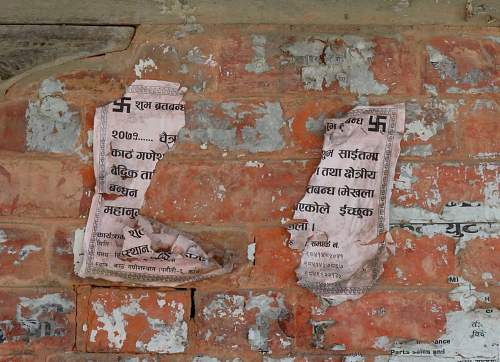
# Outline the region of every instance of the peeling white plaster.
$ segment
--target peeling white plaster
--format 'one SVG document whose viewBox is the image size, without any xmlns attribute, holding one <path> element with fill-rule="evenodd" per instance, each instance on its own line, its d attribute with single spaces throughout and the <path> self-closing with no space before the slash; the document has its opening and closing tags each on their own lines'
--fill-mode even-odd
<svg viewBox="0 0 500 362">
<path fill-rule="evenodd" d="M 411 191 L 412 187 L 412 184 L 416 183 L 418 179 L 413 175 L 413 164 L 409 163 L 406 163 L 401 165 L 400 169 L 400 173 L 398 177 L 394 182 L 393 187 L 400 190 Z M 398 201 L 404 201 L 404 198 L 400 197 Z"/>
<path fill-rule="evenodd" d="M 293 362 L 295 361 L 295 357 L 290 357 L 274 358 L 266 356 L 264 356 L 263 361 L 264 362 Z"/>
<path fill-rule="evenodd" d="M 80 135 L 80 120 L 78 112 L 71 111 L 70 107 L 63 97 L 64 91 L 64 85 L 60 81 L 53 78 L 47 78 L 41 84 L 38 93 L 38 99 L 29 102 L 25 115 L 27 124 L 26 129 L 26 146 L 29 151 L 49 152 L 58 153 L 76 153 L 78 139 Z"/>
<path fill-rule="evenodd" d="M 379 349 L 388 350 L 390 349 L 391 343 L 390 339 L 386 336 L 381 336 L 376 338 L 374 343 L 372 347 L 375 348 Z"/>
<path fill-rule="evenodd" d="M 168 304 L 175 312 L 175 322 L 168 324 L 162 320 L 149 317 L 146 312 L 140 307 L 140 301 L 143 297 L 138 298 L 140 299 L 129 298 L 128 303 L 124 304 L 119 307 L 114 309 L 108 314 L 105 310 L 103 302 L 99 300 L 92 303 L 93 309 L 101 326 L 97 326 L 96 335 L 98 331 L 102 330 L 107 333 L 108 343 L 109 348 L 118 349 L 122 348 L 127 336 L 126 328 L 127 324 L 126 316 L 135 316 L 141 314 L 145 316 L 151 329 L 156 332 L 148 341 L 144 341 L 139 338 L 136 342 L 136 347 L 139 351 L 146 352 L 169 353 L 179 353 L 184 351 L 187 344 L 187 324 L 184 320 L 184 309 L 182 304 L 173 301 Z M 95 335 L 93 340 L 95 341 Z"/>
<path fill-rule="evenodd" d="M 149 58 L 145 58 L 147 59 L 139 59 L 138 63 L 134 65 L 135 74 L 137 78 L 142 78 L 143 74 L 153 70 L 153 69 L 157 69 L 157 67 L 153 59 Z"/>
<path fill-rule="evenodd" d="M 263 73 L 272 69 L 267 63 L 266 58 L 266 53 L 265 46 L 267 41 L 265 36 L 261 35 L 252 35 L 252 48 L 254 52 L 254 55 L 251 63 L 245 65 L 245 70 L 248 72 L 252 72 L 258 74 Z"/>
<path fill-rule="evenodd" d="M 449 123 L 455 122 L 459 104 L 460 105 L 464 103 L 462 99 L 457 102 L 448 102 L 434 98 L 422 106 L 414 102 L 410 102 L 406 104 L 407 114 L 407 121 L 405 127 L 405 132 L 402 138 L 406 141 L 410 139 L 418 139 L 422 141 L 427 141 L 434 136 L 440 131 Z"/>
<path fill-rule="evenodd" d="M 257 161 L 248 161 L 245 163 L 245 167 L 258 168 L 262 168 L 264 165 L 264 163 Z"/>
<path fill-rule="evenodd" d="M 135 343 L 138 350 L 146 352 L 167 353 L 179 353 L 184 352 L 187 342 L 187 324 L 184 320 L 184 313 L 183 304 L 172 301 L 168 305 L 175 310 L 175 322 L 171 325 L 166 324 L 163 320 L 147 317 L 149 325 L 157 332 L 146 344 L 139 340 Z"/>
<path fill-rule="evenodd" d="M 217 294 L 213 299 L 208 305 L 204 307 L 203 311 L 203 315 L 205 320 L 209 320 L 215 318 L 224 318 L 228 316 L 233 318 L 237 318 L 243 322 L 244 320 L 244 312 L 245 300 L 244 296 L 239 295 L 221 294 Z M 240 323 L 237 319 L 234 323 L 238 324 Z"/>
<path fill-rule="evenodd" d="M 268 295 L 262 294 L 254 296 L 251 292 L 245 307 L 246 310 L 257 309 L 256 318 L 256 324 L 249 327 L 248 334 L 248 341 L 252 350 L 270 352 L 269 347 L 269 334 L 270 322 L 273 320 L 280 320 L 285 317 L 288 313 L 286 306 L 284 304 L 283 296 L 281 295 L 274 297 Z M 289 337 L 283 335 L 284 340 L 289 340 Z"/>
<path fill-rule="evenodd" d="M 343 362 L 365 362 L 365 358 L 362 356 L 346 356 L 343 358 Z"/>
<path fill-rule="evenodd" d="M 8 239 L 6 232 L 4 230 L 0 229 L 0 243 L 4 243 L 9 240 Z"/>
<path fill-rule="evenodd" d="M 256 243 L 249 243 L 247 247 L 247 258 L 249 262 L 253 263 L 255 260 L 255 253 Z"/>
<path fill-rule="evenodd" d="M 23 261 L 32 253 L 38 252 L 42 250 L 42 248 L 36 245 L 28 244 L 27 245 L 23 245 L 23 247 L 19 250 L 18 255 L 18 257 L 16 261 L 14 261 L 14 265 L 18 265 Z"/>
<path fill-rule="evenodd" d="M 48 336 L 55 336 L 56 330 L 59 336 L 64 335 L 67 327 L 61 323 L 58 319 L 54 319 L 53 313 L 68 313 L 74 310 L 75 304 L 70 300 L 63 297 L 61 293 L 56 293 L 52 294 L 47 294 L 39 298 L 33 298 L 21 297 L 19 302 L 16 307 L 16 320 L 26 332 L 28 338 L 34 337 L 36 338 Z"/>
<path fill-rule="evenodd" d="M 453 301 L 459 302 L 460 305 L 463 311 L 467 312 L 472 311 L 475 307 L 477 301 L 489 302 L 489 297 L 490 297 L 488 293 L 480 292 L 476 291 L 475 286 L 461 277 L 458 277 L 458 286 L 452 290 L 449 294 L 449 299 Z"/>
<path fill-rule="evenodd" d="M 371 67 L 373 61 L 375 44 L 358 36 L 348 35 L 341 36 L 333 35 L 318 35 L 307 39 L 282 46 L 282 51 L 291 56 L 291 60 L 284 60 L 285 63 L 295 63 L 301 65 L 301 75 L 305 89 L 322 90 L 324 85 L 329 86 L 337 82 L 340 88 L 347 89 L 351 92 L 363 95 L 370 94 L 385 94 L 390 90 L 388 86 L 375 80 Z M 344 42 L 342 46 L 335 45 L 340 41 Z"/>
<path fill-rule="evenodd" d="M 226 190 L 223 184 L 219 185 L 216 193 L 217 199 L 222 202 L 224 199 L 226 191 Z"/>
</svg>

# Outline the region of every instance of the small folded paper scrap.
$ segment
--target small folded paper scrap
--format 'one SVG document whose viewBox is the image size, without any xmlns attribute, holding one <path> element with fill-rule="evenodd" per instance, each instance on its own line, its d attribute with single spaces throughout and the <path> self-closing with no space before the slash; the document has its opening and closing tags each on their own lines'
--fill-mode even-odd
<svg viewBox="0 0 500 362">
<path fill-rule="evenodd" d="M 232 270 L 231 254 L 217 250 L 203 250 L 195 238 L 139 215 L 145 195 L 155 171 L 156 164 L 175 145 L 179 131 L 185 124 L 183 92 L 179 84 L 164 81 L 148 80 L 137 80 L 129 87 L 121 98 L 96 110 L 94 121 L 94 142 L 93 147 L 96 187 L 83 239 L 76 239 L 73 247 L 75 273 L 82 278 L 89 277 L 147 285 L 174 286 L 226 273 Z"/>
</svg>

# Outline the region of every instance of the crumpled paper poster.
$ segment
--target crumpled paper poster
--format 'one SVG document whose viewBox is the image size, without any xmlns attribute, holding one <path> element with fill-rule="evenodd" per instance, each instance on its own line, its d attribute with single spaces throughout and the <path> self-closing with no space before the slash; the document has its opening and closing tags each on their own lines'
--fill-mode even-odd
<svg viewBox="0 0 500 362">
<path fill-rule="evenodd" d="M 78 276 L 153 285 L 173 286 L 229 272 L 231 267 L 226 255 L 222 255 L 216 251 L 205 252 L 191 236 L 176 231 L 162 224 L 139 215 L 147 189 L 154 174 L 157 162 L 175 145 L 179 131 L 185 124 L 183 92 L 178 83 L 151 80 L 136 80 L 126 91 L 122 98 L 96 110 L 94 121 L 94 140 L 93 149 L 96 186 L 83 240 L 74 240 L 75 272 Z"/>
<path fill-rule="evenodd" d="M 296 271 L 299 285 L 307 288 L 333 305 L 359 298 L 373 285 L 383 272 L 383 265 L 393 244 L 389 231 L 389 204 L 396 163 L 400 152 L 400 140 L 404 130 L 405 114 L 404 103 L 389 106 L 371 107 L 359 106 L 350 111 L 345 118 L 325 120 L 325 133 L 321 161 L 310 179 L 304 197 L 295 207 L 294 220 L 288 226 L 290 234 L 289 246 L 302 252 L 300 267 Z"/>
</svg>

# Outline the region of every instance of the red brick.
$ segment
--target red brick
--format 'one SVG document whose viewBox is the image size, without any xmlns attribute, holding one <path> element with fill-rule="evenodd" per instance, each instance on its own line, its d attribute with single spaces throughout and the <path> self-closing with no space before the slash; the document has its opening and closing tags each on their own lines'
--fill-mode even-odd
<svg viewBox="0 0 500 362">
<path fill-rule="evenodd" d="M 58 75 L 57 79 L 64 84 L 65 94 L 65 99 L 74 104 L 91 103 L 95 103 L 98 107 L 108 103 L 122 96 L 127 85 L 124 80 L 114 74 L 104 71 L 82 70 L 76 70 Z"/>
<path fill-rule="evenodd" d="M 41 353 L 31 354 L 22 354 L 7 356 L 1 356 L 2 360 L 2 362 L 29 362 L 42 361 L 46 358 L 43 352 L 39 352 Z"/>
<path fill-rule="evenodd" d="M 309 294 L 299 294 L 296 307 L 296 323 L 295 330 L 298 349 L 305 350 L 316 350 L 338 348 L 345 348 L 342 353 L 361 352 L 372 349 L 378 337 L 387 336 L 391 342 L 397 339 L 417 339 L 423 341 L 433 340 L 445 331 L 447 311 L 454 310 L 460 307 L 448 300 L 447 289 L 441 292 L 428 290 L 401 291 L 393 290 L 372 290 L 357 300 L 345 302 L 337 306 L 329 307 L 321 306 L 316 298 Z M 313 322 L 316 326 L 313 330 Z"/>
<path fill-rule="evenodd" d="M 49 260 L 51 279 L 63 284 L 80 284 L 86 280 L 79 278 L 75 275 L 73 270 L 74 268 L 73 263 L 74 259 L 73 250 L 74 234 L 76 229 L 81 229 L 83 233 L 84 226 L 80 221 L 80 225 L 58 227 L 52 234 L 49 252 Z"/>
<path fill-rule="evenodd" d="M 395 206 L 412 207 L 419 207 L 434 212 L 440 213 L 449 202 L 477 202 L 484 204 L 489 195 L 491 184 L 498 184 L 497 180 L 499 168 L 496 164 L 482 164 L 470 165 L 459 163 L 444 163 L 440 164 L 422 163 L 400 163 L 396 169 L 395 184 L 392 193 L 392 202 Z M 467 211 L 472 209 L 463 208 L 464 220 L 458 221 L 467 221 Z"/>
<path fill-rule="evenodd" d="M 30 352 L 55 350 L 60 351 L 67 351 L 72 349 L 75 336 L 75 295 L 71 290 L 57 289 L 0 289 L 0 326 L 3 342 L 0 346 L 0 354 L 11 354 L 16 351 Z"/>
<path fill-rule="evenodd" d="M 90 294 L 88 309 L 88 332 L 87 351 L 94 352 L 150 353 L 182 353 L 187 345 L 187 322 L 190 311 L 190 296 L 188 291 L 168 292 L 161 292 L 150 289 L 132 289 L 94 288 Z M 79 308 L 79 313 L 85 311 Z"/>
<path fill-rule="evenodd" d="M 48 356 L 46 362 L 92 362 L 96 361 L 101 362 L 123 362 L 127 361 L 148 362 L 153 362 L 157 361 L 156 356 L 151 355 L 133 354 L 98 353 L 87 353 L 68 352 L 64 353 L 59 353 Z"/>
<path fill-rule="evenodd" d="M 427 159 L 436 157 L 445 158 L 457 159 L 459 148 L 457 142 L 458 137 L 457 132 L 457 123 L 463 108 L 458 101 L 444 99 L 433 98 L 420 101 L 412 101 L 406 102 L 405 128 L 405 132 L 401 141 L 401 156 L 407 156 Z"/>
<path fill-rule="evenodd" d="M 498 93 L 497 89 L 500 84 L 500 57 L 500 44 L 494 40 L 483 38 L 474 38 L 470 36 L 440 36 L 429 39 L 425 42 L 425 68 L 424 83 L 435 87 L 441 93 Z"/>
<path fill-rule="evenodd" d="M 468 242 L 464 250 L 461 250 L 459 255 L 461 271 L 459 275 L 474 285 L 487 285 L 494 288 L 500 282 L 500 261 L 498 257 L 498 252 L 500 245 L 500 237 L 492 237 L 487 239 L 474 239 Z"/>
<path fill-rule="evenodd" d="M 355 99 L 349 99 L 338 97 L 333 98 L 311 99 L 294 99 L 284 100 L 282 104 L 287 118 L 292 120 L 290 128 L 291 134 L 291 139 L 289 147 L 293 147 L 296 151 L 295 153 L 303 157 L 310 155 L 320 157 L 323 143 L 324 133 L 323 120 L 329 118 L 334 118 L 342 115 L 354 107 Z"/>
<path fill-rule="evenodd" d="M 212 98 L 193 102 L 187 102 L 186 109 L 186 126 L 180 133 L 180 140 L 173 151 L 167 155 L 171 157 L 178 155 L 183 157 L 187 155 L 199 158 L 211 158 L 223 154 L 224 158 L 230 153 L 239 155 L 253 153 L 263 153 L 280 152 L 283 156 L 286 150 L 291 146 L 290 134 L 286 117 L 282 105 L 278 99 L 261 99 L 241 100 L 227 99 L 224 103 Z M 201 146 L 204 150 L 200 151 Z"/>
<path fill-rule="evenodd" d="M 185 361 L 194 362 L 238 362 L 242 361 L 247 362 L 262 362 L 262 354 L 255 352 L 247 352 L 237 351 L 233 353 L 220 351 L 215 353 L 205 354 L 199 351 L 187 354 L 177 355 L 159 355 L 158 362 L 187 362 Z"/>
<path fill-rule="evenodd" d="M 144 209 L 144 214 L 165 223 L 184 221 L 203 223 L 226 222 L 270 222 L 279 223 L 283 216 L 291 217 L 294 204 L 303 196 L 306 184 L 317 162 L 287 161 L 265 161 L 262 166 L 244 162 L 169 162 L 165 160 L 158 163 L 155 175 L 147 192 Z"/>
<path fill-rule="evenodd" d="M 187 88 L 191 96 L 200 93 L 213 93 L 217 85 L 217 77 L 219 70 L 219 47 L 220 35 L 216 32 L 209 33 L 201 32 L 185 38 L 176 38 L 173 28 L 166 28 L 162 31 L 143 32 L 134 43 L 133 51 L 126 61 L 134 63 L 124 72 L 124 79 L 130 84 L 136 79 L 160 79 L 178 83 Z M 154 66 L 146 67 L 140 72 L 141 76 L 137 75 L 136 69 L 139 69 L 141 63 L 152 59 Z M 144 42 L 140 43 L 142 38 Z"/>
<path fill-rule="evenodd" d="M 222 350 L 235 352 L 270 351 L 278 355 L 289 352 L 293 347 L 293 340 L 288 335 L 288 325 L 293 319 L 293 313 L 283 294 L 278 292 L 261 290 L 245 291 L 240 291 L 234 292 L 206 293 L 196 293 L 196 315 L 195 319 L 197 328 L 196 339 L 200 349 L 205 350 L 208 354 Z"/>
<path fill-rule="evenodd" d="M 25 99 L 17 99 L 15 100 L 5 101 L 0 103 L 0 137 L 2 140 L 0 147 L 1 150 L 24 152 L 25 149 L 26 135 L 26 129 L 25 131 L 26 124 L 25 117 L 27 102 Z"/>
<path fill-rule="evenodd" d="M 285 228 L 258 228 L 253 233 L 253 239 L 255 242 L 255 264 L 252 270 L 248 284 L 254 287 L 263 287 L 282 288 L 287 285 L 295 288 L 297 280 L 295 273 L 295 269 L 299 266 L 300 254 L 289 248 L 286 243 L 289 239 L 289 235 Z"/>
<path fill-rule="evenodd" d="M 0 159 L 0 187 L 3 191 L 0 195 L 0 215 L 9 215 L 29 217 L 79 217 L 79 204 L 82 197 L 82 179 L 78 167 L 77 159 L 65 160 L 38 160 L 25 158 L 21 159 L 5 159 Z"/>
<path fill-rule="evenodd" d="M 91 295 L 92 289 L 91 285 L 81 286 L 75 287 L 76 292 L 77 304 L 78 308 L 76 318 L 76 327 L 75 350 L 81 352 L 85 352 L 87 349 L 86 345 L 90 335 L 89 324 L 89 300 Z"/>
<path fill-rule="evenodd" d="M 243 30 L 233 27 L 225 28 L 221 54 L 218 90 L 224 93 L 242 95 L 253 95 L 272 94 L 277 92 L 284 72 L 279 62 L 281 54 L 279 45 L 283 40 L 283 34 L 278 31 L 273 32 L 274 26 L 250 26 Z M 259 55 L 255 54 L 258 50 Z M 252 64 L 256 65 L 253 69 Z"/>
<path fill-rule="evenodd" d="M 345 94 L 382 94 L 387 92 L 391 94 L 415 94 L 419 86 L 419 78 L 416 69 L 416 57 L 412 53 L 411 47 L 405 45 L 412 39 L 402 36 L 400 41 L 388 36 L 367 36 L 357 34 L 354 43 L 362 42 L 358 47 L 348 45 L 353 38 L 348 35 L 339 34 L 338 29 L 326 26 L 318 26 L 313 29 L 299 26 L 292 27 L 278 26 L 255 26 L 246 28 L 244 32 L 227 29 L 222 55 L 219 90 L 226 93 L 246 95 L 278 92 L 282 93 L 298 92 L 303 93 L 306 88 L 302 78 L 307 77 L 305 66 L 313 65 L 333 64 L 334 60 L 327 57 L 336 50 L 342 52 L 346 49 L 354 53 L 370 48 L 372 55 L 364 54 L 366 74 L 360 83 L 354 81 L 348 77 L 359 76 L 359 72 L 348 74 L 351 65 L 346 66 L 347 85 L 339 87 L 339 82 L 335 80 L 329 85 L 319 76 L 316 87 L 324 91 Z M 323 57 L 320 51 L 311 50 L 315 41 L 318 47 L 324 44 L 327 53 Z M 252 69 L 252 64 L 261 65 Z"/>
<path fill-rule="evenodd" d="M 435 235 L 431 237 L 425 236 L 418 237 L 407 230 L 398 228 L 391 231 L 391 234 L 396 244 L 396 248 L 395 255 L 391 255 L 388 260 L 384 265 L 384 272 L 379 283 L 385 284 L 410 286 L 417 287 L 422 285 L 427 286 L 441 286 L 446 287 L 448 284 L 448 276 L 457 274 L 458 260 L 455 255 L 455 239 L 442 235 Z"/>
<path fill-rule="evenodd" d="M 47 283 L 48 269 L 48 261 L 46 255 L 46 235 L 39 229 L 28 225 L 22 226 L 18 226 L 0 225 L 0 264 L 2 268 L 2 273 L 0 277 L 0 284 L 9 286 L 18 285 L 42 285 Z"/>
<path fill-rule="evenodd" d="M 498 157 L 500 154 L 500 142 L 499 138 L 500 130 L 498 119 L 500 118 L 500 105 L 496 100 L 480 99 L 467 102 L 469 107 L 466 112 L 461 113 L 461 121 L 460 144 L 466 157 L 476 158 L 479 157 Z"/>
</svg>

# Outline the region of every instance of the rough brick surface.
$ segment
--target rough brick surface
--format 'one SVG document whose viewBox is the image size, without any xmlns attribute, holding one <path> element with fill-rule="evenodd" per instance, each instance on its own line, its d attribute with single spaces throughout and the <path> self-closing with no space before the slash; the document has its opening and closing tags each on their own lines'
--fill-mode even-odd
<svg viewBox="0 0 500 362">
<path fill-rule="evenodd" d="M 86 350 L 90 352 L 103 352 L 110 351 L 134 353 L 152 352 L 161 353 L 182 353 L 187 345 L 188 326 L 187 322 L 190 311 L 190 299 L 189 292 L 162 292 L 144 289 L 119 289 L 97 288 L 92 290 L 86 306 L 82 306 L 78 313 L 87 313 L 87 326 L 81 328 L 89 330 Z"/>
<path fill-rule="evenodd" d="M 358 300 L 344 303 L 336 308 L 323 308 L 316 300 L 301 295 L 299 303 L 296 307 L 296 339 L 300 349 L 309 350 L 335 349 L 350 352 L 377 348 L 377 339 L 385 336 L 389 341 L 395 338 L 412 339 L 417 337 L 421 340 L 433 340 L 444 332 L 446 321 L 445 312 L 456 309 L 456 305 L 448 300 L 446 293 L 431 291 L 403 291 L 386 290 L 370 292 Z M 401 319 L 406 322 L 400 324 Z"/>
<path fill-rule="evenodd" d="M 78 217 L 80 201 L 82 197 L 82 182 L 78 167 L 77 159 L 67 160 L 50 159 L 44 160 L 4 158 L 0 160 L 0 186 L 3 191 L 0 196 L 0 214 L 7 216 L 13 215 L 17 216 L 50 217 Z"/>
<path fill-rule="evenodd" d="M 48 68 L 27 74 L 8 86 L 0 102 L 0 361 L 20 361 L 317 362 L 379 362 L 378 356 L 387 355 L 395 341 L 431 341 L 453 330 L 446 314 L 471 306 L 492 312 L 500 307 L 498 247 L 500 239 L 499 30 L 492 27 L 446 27 L 372 25 L 368 30 L 357 26 L 252 24 L 244 25 L 197 24 L 189 1 L 157 1 L 155 11 L 162 17 L 176 17 L 180 24 L 138 26 L 128 49 L 58 65 L 59 59 Z M 75 277 L 73 270 L 73 243 L 83 232 L 95 185 L 92 152 L 95 109 L 119 97 L 134 79 L 160 79 L 179 83 L 186 88 L 186 124 L 176 145 L 157 166 L 141 213 L 194 236 L 205 250 L 230 257 L 234 267 L 231 273 L 181 286 L 176 290 Z M 390 217 L 395 253 L 390 255 L 374 288 L 358 299 L 331 307 L 295 283 L 301 254 L 287 247 L 286 223 L 320 159 L 325 119 L 340 116 L 357 105 L 380 105 L 405 103 L 406 122 L 392 195 Z M 395 17 L 404 18 L 404 1 L 383 5 Z M 308 22 L 312 13 L 291 7 Z M 264 16 L 267 9 L 256 6 Z"/>
<path fill-rule="evenodd" d="M 499 61 L 498 57 L 500 46 L 494 38 L 466 36 L 442 36 L 429 39 L 425 43 L 425 70 L 424 83 L 435 87 L 439 92 L 457 94 L 498 93 L 499 81 L 500 74 L 498 68 Z"/>
<path fill-rule="evenodd" d="M 21 351 L 28 352 L 42 352 L 47 350 L 68 351 L 72 349 L 75 336 L 75 324 L 76 304 L 75 295 L 71 290 L 53 289 L 5 289 L 0 289 L 0 316 L 1 322 L 0 327 L 3 342 L 0 346 L 0 355 L 8 355 L 12 353 Z"/>
<path fill-rule="evenodd" d="M 46 234 L 39 228 L 33 227 L 29 225 L 15 226 L 0 224 L 0 260 L 0 264 L 2 267 L 2 273 L 0 277 L 0 283 L 5 286 L 24 285 L 43 285 L 48 275 L 48 265 L 46 255 L 47 244 L 46 241 Z"/>
</svg>

